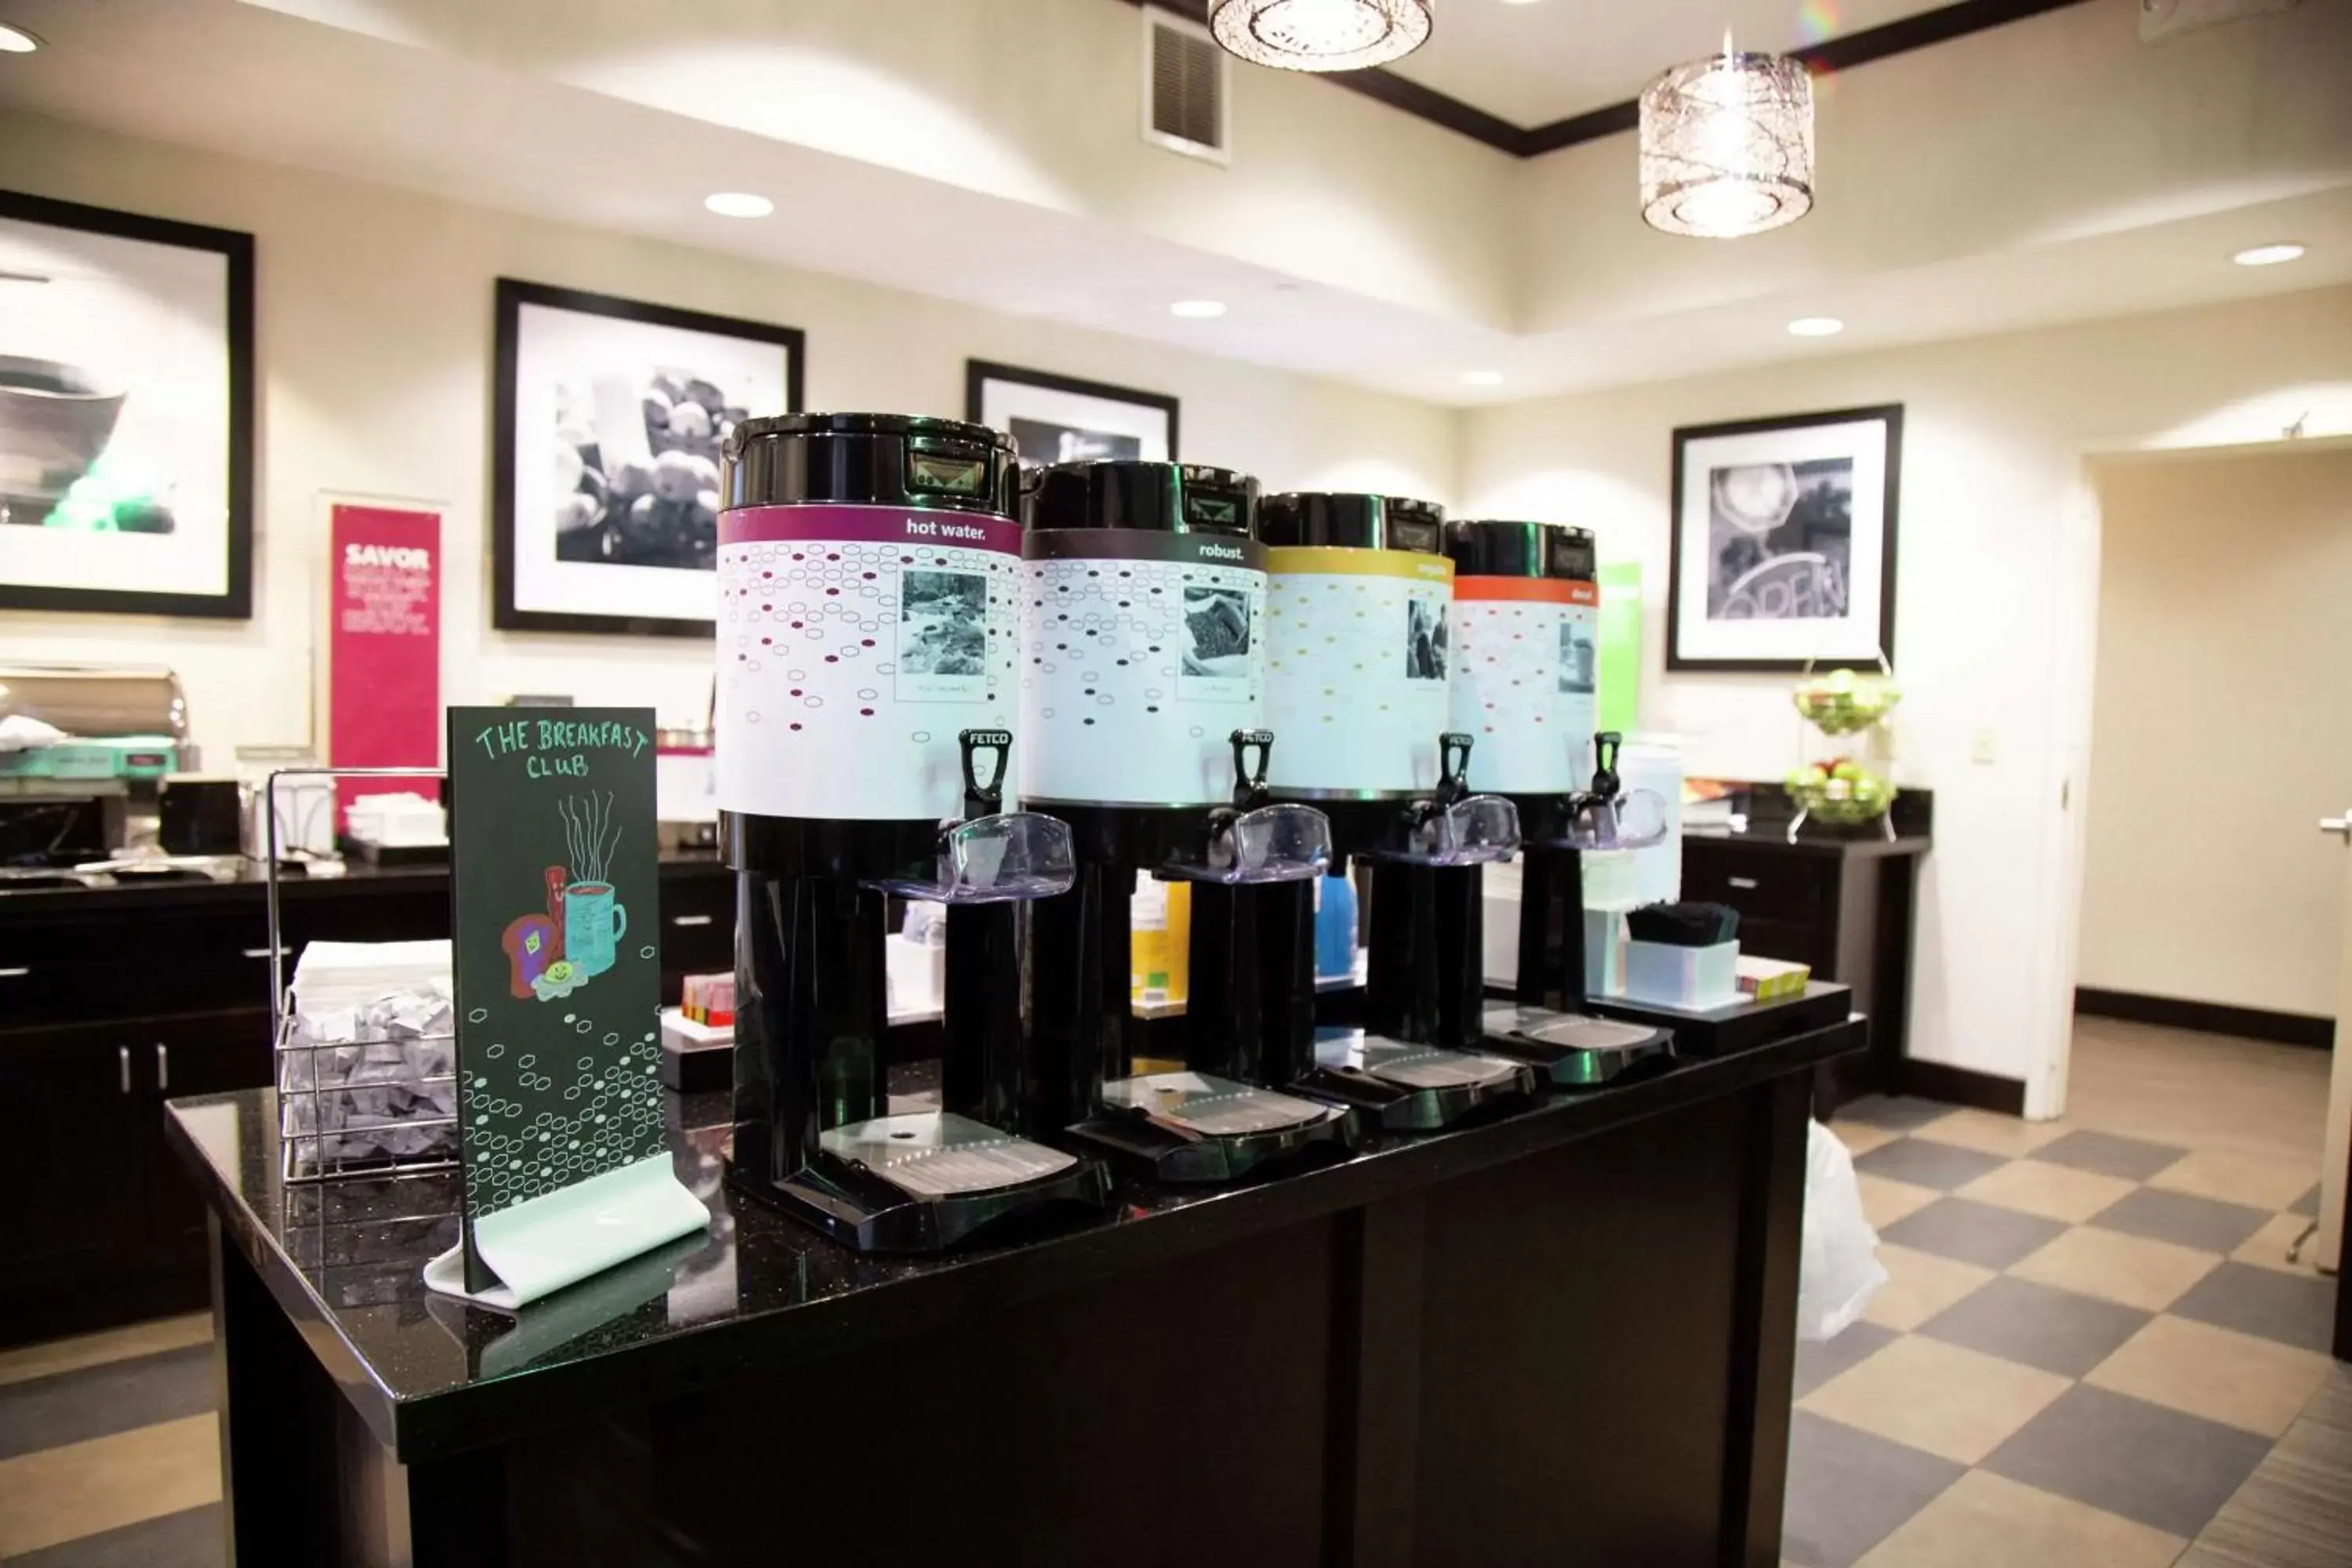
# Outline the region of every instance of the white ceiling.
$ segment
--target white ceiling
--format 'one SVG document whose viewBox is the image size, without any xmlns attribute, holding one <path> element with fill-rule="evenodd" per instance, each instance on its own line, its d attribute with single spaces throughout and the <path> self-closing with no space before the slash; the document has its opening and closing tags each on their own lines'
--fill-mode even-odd
<svg viewBox="0 0 2352 1568">
<path fill-rule="evenodd" d="M 0 58 L 0 105 L 615 232 L 736 254 L 1452 404 L 1484 403 L 2352 280 L 2352 100 L 2327 62 L 2352 58 L 2352 0 L 2313 0 L 2296 11 L 2147 50 L 2136 41 L 2137 0 L 2101 0 L 1854 70 L 1822 96 L 1821 208 L 1791 230 L 1731 244 L 1670 239 L 1644 229 L 1634 211 L 1632 138 L 1621 135 L 1521 163 L 1327 85 L 1265 71 L 1236 79 L 1236 158 L 1223 171 L 1143 147 L 1134 132 L 1138 27 L 1131 9 L 1078 0 L 698 0 L 689 8 L 560 0 L 0 0 L 0 13 L 52 40 L 37 56 Z M 721 184 L 773 197 L 776 219 L 733 223 L 702 212 L 700 195 Z M 1445 16 L 1592 9 L 1601 0 L 1446 0 Z M 2312 246 L 2304 262 L 2255 271 L 2229 265 L 2233 249 L 2284 237 Z M 1843 338 L 1797 342 L 1784 323 L 1826 313 L 1849 322 Z M 1167 302 L 1206 296 L 1231 305 L 1222 321 L 1177 321 Z M 925 16 L 947 47 L 911 53 L 898 46 Z M 1003 24 L 1058 5 L 1044 39 Z M 195 192 L 170 216 L 223 221 Z M 1499 386 L 1465 387 L 1470 369 L 1501 371 Z M 1638 0 L 1690 21 L 1687 0 Z"/>
<path fill-rule="evenodd" d="M 1652 77 L 1669 65 L 1720 50 L 1727 28 L 1736 47 L 1782 53 L 1940 7 L 1949 0 L 1438 0 L 1431 39 L 1391 70 L 1526 128 L 1633 99 Z"/>
</svg>

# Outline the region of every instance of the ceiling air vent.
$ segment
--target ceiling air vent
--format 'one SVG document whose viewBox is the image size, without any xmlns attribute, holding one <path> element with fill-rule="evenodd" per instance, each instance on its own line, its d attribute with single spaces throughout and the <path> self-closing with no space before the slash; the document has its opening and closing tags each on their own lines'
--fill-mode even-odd
<svg viewBox="0 0 2352 1568">
<path fill-rule="evenodd" d="M 1170 13 L 1147 6 L 1141 10 L 1144 32 L 1141 132 L 1145 140 L 1175 152 L 1223 164 L 1228 163 L 1228 58 L 1204 27 Z"/>
</svg>

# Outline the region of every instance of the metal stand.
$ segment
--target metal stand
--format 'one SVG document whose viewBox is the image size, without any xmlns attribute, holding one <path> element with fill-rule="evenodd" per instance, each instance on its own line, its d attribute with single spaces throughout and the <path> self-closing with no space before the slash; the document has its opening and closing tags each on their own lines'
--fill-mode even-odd
<svg viewBox="0 0 2352 1568">
<path fill-rule="evenodd" d="M 406 1176 L 453 1170 L 460 1163 L 457 1151 L 457 1043 L 455 1030 L 441 1034 L 296 1044 L 285 973 L 276 785 L 283 777 L 445 779 L 440 769 L 320 768 L 273 770 L 264 783 L 268 952 L 271 978 L 271 1032 L 280 1135 L 281 1177 L 289 1183 L 308 1183 L 357 1176 Z M 409 1139 L 420 1134 L 450 1147 L 448 1153 L 353 1153 L 352 1142 L 375 1134 L 377 1142 L 395 1131 Z M 452 1105 L 447 1115 L 394 1115 L 388 1102 L 395 1092 L 425 1097 L 437 1089 Z M 369 1097 L 386 1102 L 380 1112 L 363 1108 Z"/>
</svg>

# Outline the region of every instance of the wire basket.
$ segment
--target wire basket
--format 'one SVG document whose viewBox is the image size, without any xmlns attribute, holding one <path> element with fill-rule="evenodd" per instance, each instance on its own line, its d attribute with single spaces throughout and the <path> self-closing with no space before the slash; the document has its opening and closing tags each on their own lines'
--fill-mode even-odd
<svg viewBox="0 0 2352 1568">
<path fill-rule="evenodd" d="M 304 1038 L 289 996 L 277 1042 L 276 1062 L 282 1177 L 290 1182 L 446 1169 L 457 1164 L 458 1152 L 455 1033 L 401 1035 L 379 1029 L 362 1030 L 354 1040 L 319 1042 Z"/>
<path fill-rule="evenodd" d="M 342 1177 L 403 1175 L 453 1170 L 459 1160 L 456 1037 L 453 1032 L 411 1033 L 383 1027 L 354 1028 L 352 1039 L 308 1039 L 285 976 L 278 837 L 277 782 L 280 777 L 442 779 L 438 769 L 280 769 L 268 776 L 263 794 L 268 842 L 267 897 L 281 1176 L 288 1183 L 320 1182 Z"/>
</svg>

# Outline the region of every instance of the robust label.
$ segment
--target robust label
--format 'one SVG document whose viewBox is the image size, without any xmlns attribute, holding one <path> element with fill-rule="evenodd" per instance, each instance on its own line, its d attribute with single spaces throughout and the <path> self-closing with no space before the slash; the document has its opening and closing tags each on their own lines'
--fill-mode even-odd
<svg viewBox="0 0 2352 1568">
<path fill-rule="evenodd" d="M 1147 805 L 1203 804 L 1229 800 L 1234 784 L 1231 734 L 1265 722 L 1265 551 L 1253 541 L 1128 530 L 1053 530 L 1029 535 L 1022 616 L 1020 777 L 1024 800 Z"/>
<path fill-rule="evenodd" d="M 1276 735 L 1268 780 L 1276 789 L 1303 792 L 1411 792 L 1433 787 L 1439 773 L 1438 737 L 1447 727 L 1452 562 L 1423 552 L 1330 547 L 1279 547 L 1270 550 L 1267 720 Z"/>
<path fill-rule="evenodd" d="M 1013 718 L 1021 529 L 1006 519 L 917 509 L 817 503 L 738 509 L 719 517 L 716 795 L 721 809 L 759 815 L 852 820 L 936 820 L 958 815 L 962 801 L 960 731 L 1005 728 Z"/>
<path fill-rule="evenodd" d="M 1562 794 L 1590 786 L 1589 753 L 1595 715 L 1598 595 L 1595 584 L 1563 580 L 1465 576 L 1456 579 L 1452 616 L 1454 666 L 1449 685 L 1453 728 L 1475 737 L 1467 774 L 1473 790 L 1520 794 Z"/>
</svg>

